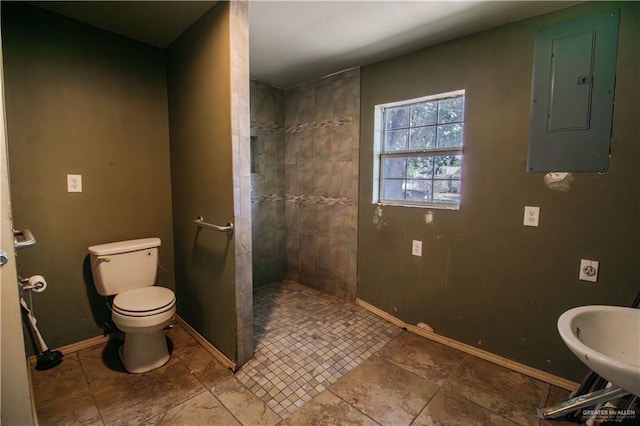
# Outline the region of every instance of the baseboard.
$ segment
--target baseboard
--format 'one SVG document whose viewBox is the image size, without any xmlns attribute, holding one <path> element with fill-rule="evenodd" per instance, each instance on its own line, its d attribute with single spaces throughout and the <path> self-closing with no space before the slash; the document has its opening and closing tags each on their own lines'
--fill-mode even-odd
<svg viewBox="0 0 640 426">
<path fill-rule="evenodd" d="M 90 347 L 108 342 L 110 336 L 97 336 L 92 338 L 91 338 L 78 342 L 63 346 L 55 349 L 63 353 L 63 355 L 67 355 Z M 32 355 L 27 358 L 30 363 L 35 363 L 37 360 L 37 355 Z"/>
<path fill-rule="evenodd" d="M 236 372 L 237 368 L 237 364 L 231 360 L 200 334 L 187 323 L 178 315 L 175 315 L 176 320 L 184 330 L 203 346 L 204 349 L 206 350 L 219 361 L 228 368 L 235 372 Z"/>
<path fill-rule="evenodd" d="M 450 347 L 505 367 L 512 370 L 545 382 L 569 391 L 573 391 L 578 387 L 578 383 L 569 380 L 552 374 L 517 362 L 478 348 L 432 332 L 407 323 L 380 309 L 358 298 L 356 298 L 356 304 L 399 327 L 404 328 L 413 333 Z"/>
</svg>

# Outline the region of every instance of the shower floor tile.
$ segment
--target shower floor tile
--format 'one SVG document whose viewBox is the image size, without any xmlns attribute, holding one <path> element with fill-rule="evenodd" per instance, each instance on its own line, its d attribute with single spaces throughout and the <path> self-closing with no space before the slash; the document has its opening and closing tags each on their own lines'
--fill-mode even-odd
<svg viewBox="0 0 640 426">
<path fill-rule="evenodd" d="M 259 287 L 254 292 L 254 323 L 255 357 L 242 367 L 236 375 L 237 379 L 251 390 L 283 419 L 325 390 L 392 340 L 401 332 L 399 328 L 360 307 L 293 282 L 285 282 Z"/>
</svg>

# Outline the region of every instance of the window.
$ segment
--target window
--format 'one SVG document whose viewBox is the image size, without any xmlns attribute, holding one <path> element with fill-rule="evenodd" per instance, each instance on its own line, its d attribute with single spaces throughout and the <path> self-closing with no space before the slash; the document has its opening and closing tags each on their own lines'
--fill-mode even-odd
<svg viewBox="0 0 640 426">
<path fill-rule="evenodd" d="M 464 90 L 422 98 L 376 106 L 375 115 L 376 125 L 374 155 L 374 203 L 459 209 L 460 201 L 463 138 L 464 130 Z"/>
</svg>

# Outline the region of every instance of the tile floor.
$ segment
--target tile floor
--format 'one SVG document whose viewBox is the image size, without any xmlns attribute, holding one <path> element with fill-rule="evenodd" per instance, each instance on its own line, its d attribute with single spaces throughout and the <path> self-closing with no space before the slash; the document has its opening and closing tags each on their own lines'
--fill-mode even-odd
<svg viewBox="0 0 640 426">
<path fill-rule="evenodd" d="M 61 365 L 48 371 L 31 371 L 39 421 L 44 425 L 109 425 L 130 424 L 153 425 L 323 425 L 327 424 L 400 425 L 561 425 L 555 421 L 544 422 L 537 419 L 534 409 L 567 399 L 568 392 L 396 328 L 358 307 L 293 283 L 285 283 L 257 289 L 255 300 L 256 356 L 235 375 L 219 363 L 178 325 L 167 332 L 172 346 L 172 358 L 166 365 L 149 373 L 134 375 L 125 373 L 116 355 L 118 342 L 112 342 L 67 355 Z"/>
</svg>

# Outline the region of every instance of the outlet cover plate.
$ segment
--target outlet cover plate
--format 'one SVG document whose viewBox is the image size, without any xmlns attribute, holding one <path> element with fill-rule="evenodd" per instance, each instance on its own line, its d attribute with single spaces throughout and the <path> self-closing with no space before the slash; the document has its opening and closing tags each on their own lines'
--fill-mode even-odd
<svg viewBox="0 0 640 426">
<path fill-rule="evenodd" d="M 82 176 L 80 175 L 76 175 L 68 174 L 67 177 L 67 191 L 70 192 L 82 192 Z"/>
<path fill-rule="evenodd" d="M 529 226 L 538 227 L 540 211 L 540 207 L 529 206 L 525 206 L 524 211 L 524 220 L 523 222 L 524 226 Z"/>
<path fill-rule="evenodd" d="M 599 266 L 599 261 L 586 259 L 581 259 L 580 266 L 579 279 L 585 281 L 593 282 L 597 282 L 598 278 Z"/>
</svg>

